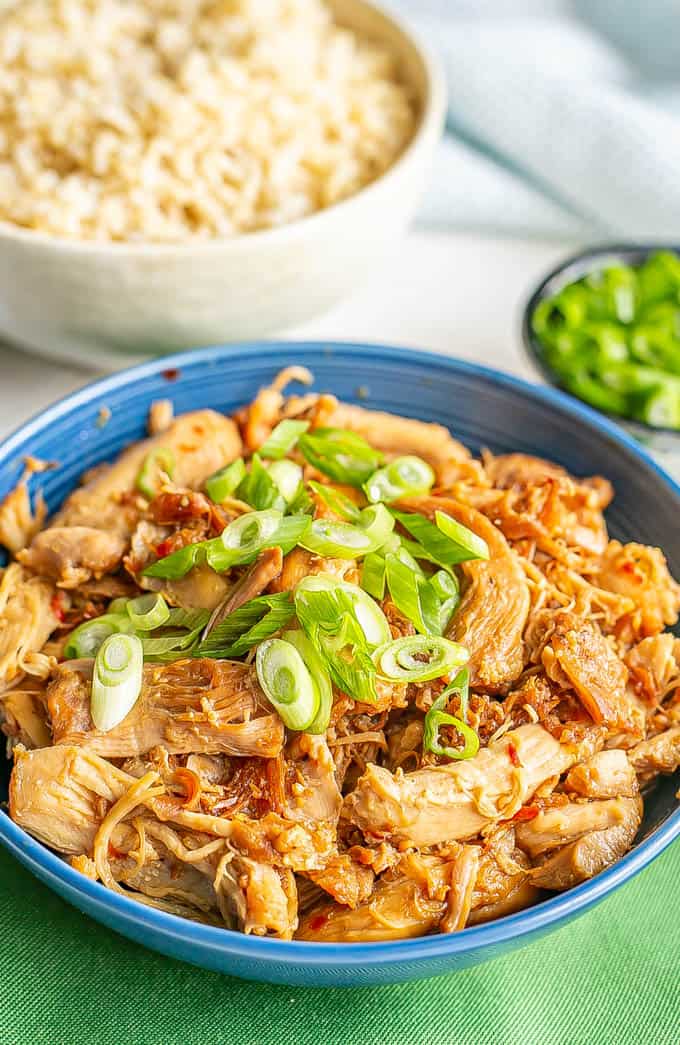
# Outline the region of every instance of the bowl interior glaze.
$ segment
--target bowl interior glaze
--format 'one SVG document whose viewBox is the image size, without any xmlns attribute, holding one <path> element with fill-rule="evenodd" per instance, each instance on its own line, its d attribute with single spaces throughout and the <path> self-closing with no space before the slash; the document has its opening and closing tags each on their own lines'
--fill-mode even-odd
<svg viewBox="0 0 680 1045">
<path fill-rule="evenodd" d="M 680 489 L 616 426 L 553 389 L 538 388 L 490 370 L 432 354 L 373 345 L 268 342 L 198 350 L 144 364 L 100 381 L 55 405 L 23 427 L 0 446 L 0 499 L 15 485 L 26 453 L 60 462 L 58 468 L 38 478 L 51 510 L 58 506 L 85 469 L 115 456 L 125 445 L 143 436 L 149 403 L 156 398 L 172 397 L 177 413 L 205 405 L 227 412 L 246 402 L 285 365 L 301 363 L 316 373 L 315 390 L 332 392 L 343 399 L 447 425 L 474 453 L 486 446 L 496 452 L 519 451 L 554 459 L 576 475 L 603 474 L 613 481 L 617 496 L 607 514 L 611 536 L 662 546 L 674 574 L 680 577 Z M 334 946 L 264 940 L 190 923 L 112 894 L 81 876 L 29 837 L 0 812 L 0 839 L 23 863 L 77 907 L 140 942 L 193 963 L 251 978 L 302 984 L 382 983 L 432 975 L 490 958 L 547 931 L 584 910 L 633 875 L 680 833 L 680 813 L 674 796 L 679 780 L 667 777 L 648 799 L 637 846 L 622 861 L 590 882 L 511 917 L 456 934 L 395 943 Z M 0 800 L 5 801 L 9 765 L 2 759 Z M 110 420 L 102 427 L 99 412 L 105 407 L 111 410 Z"/>
</svg>

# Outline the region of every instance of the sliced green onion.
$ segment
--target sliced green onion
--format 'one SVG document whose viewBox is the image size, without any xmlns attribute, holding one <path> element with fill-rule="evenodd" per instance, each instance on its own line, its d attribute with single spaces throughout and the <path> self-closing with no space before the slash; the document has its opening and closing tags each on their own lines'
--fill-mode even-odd
<svg viewBox="0 0 680 1045">
<path fill-rule="evenodd" d="M 378 697 L 375 686 L 376 668 L 365 646 L 365 639 L 357 620 L 351 613 L 347 613 L 340 622 L 335 621 L 335 630 L 331 632 L 324 630 L 320 625 L 307 622 L 302 625 L 313 646 L 320 651 L 332 680 L 339 690 L 359 702 L 370 704 L 375 703 Z"/>
<path fill-rule="evenodd" d="M 262 458 L 273 460 L 283 459 L 296 445 L 300 436 L 309 429 L 309 422 L 290 419 L 285 419 L 277 424 L 266 441 L 259 449 L 259 453 Z"/>
<path fill-rule="evenodd" d="M 142 687 L 143 673 L 143 650 L 141 640 L 134 635 L 116 634 L 105 639 L 94 660 L 90 710 L 93 723 L 98 730 L 105 732 L 115 727 L 126 717 L 138 699 Z"/>
<path fill-rule="evenodd" d="M 246 475 L 246 468 L 243 458 L 238 458 L 232 462 L 216 472 L 207 479 L 205 483 L 206 493 L 214 503 L 221 504 L 225 499 L 233 494 Z"/>
<path fill-rule="evenodd" d="M 302 482 L 303 474 L 301 466 L 291 460 L 275 460 L 268 468 L 269 475 L 274 482 L 287 505 L 293 504 Z"/>
<path fill-rule="evenodd" d="M 330 428 L 316 428 L 313 432 L 302 435 L 299 440 L 299 448 L 306 460 L 319 471 L 338 482 L 361 487 L 383 462 L 383 456 L 355 433 L 347 430 Z"/>
<path fill-rule="evenodd" d="M 359 524 L 361 528 L 370 539 L 375 551 L 383 547 L 393 530 L 395 524 L 394 519 L 386 507 L 380 503 L 368 507 L 361 511 Z"/>
<path fill-rule="evenodd" d="M 435 511 L 435 525 L 419 513 L 410 513 L 391 509 L 392 513 L 399 523 L 410 533 L 429 555 L 431 561 L 443 566 L 452 566 L 473 559 L 489 559 L 489 552 L 486 542 L 464 526 L 441 511 Z"/>
<path fill-rule="evenodd" d="M 446 690 L 434 703 L 425 716 L 423 738 L 423 750 L 453 760 L 465 760 L 474 757 L 478 752 L 480 745 L 480 740 L 476 732 L 464 722 L 444 711 L 449 699 Z M 464 745 L 463 749 L 440 745 L 439 740 L 439 730 L 444 725 L 454 727 L 464 740 Z"/>
<path fill-rule="evenodd" d="M 150 631 L 162 626 L 167 622 L 170 616 L 169 609 L 162 595 L 157 593 L 152 593 L 127 601 L 127 612 L 136 631 Z"/>
<path fill-rule="evenodd" d="M 435 515 L 436 526 L 460 549 L 459 555 L 465 555 L 466 559 L 458 558 L 459 562 L 477 559 L 489 560 L 489 549 L 485 540 L 444 512 L 436 510 Z"/>
<path fill-rule="evenodd" d="M 205 559 L 207 542 L 197 542 L 176 550 L 147 567 L 142 572 L 142 576 L 149 577 L 156 577 L 166 579 L 179 579 L 183 577 L 195 566 Z"/>
<path fill-rule="evenodd" d="M 204 624 L 189 630 L 184 630 L 155 637 L 145 634 L 140 635 L 145 660 L 149 660 L 166 662 L 185 658 L 193 655 L 193 650 Z"/>
<path fill-rule="evenodd" d="M 286 503 L 273 477 L 262 462 L 258 454 L 252 454 L 250 470 L 239 484 L 237 493 L 239 498 L 244 501 L 258 511 L 270 509 L 284 510 Z"/>
<path fill-rule="evenodd" d="M 374 473 L 364 485 L 364 490 L 370 502 L 390 502 L 408 494 L 416 494 L 428 492 L 435 483 L 435 472 L 428 463 L 416 456 L 405 456 L 394 459 L 390 464 Z"/>
<path fill-rule="evenodd" d="M 325 574 L 317 574 L 305 578 L 296 585 L 295 594 L 296 611 L 300 619 L 310 619 L 327 627 L 337 627 L 341 617 L 349 611 L 355 618 L 361 630 L 363 640 L 368 648 L 372 649 L 389 641 L 391 634 L 388 622 L 380 607 L 366 592 L 356 585 Z"/>
<path fill-rule="evenodd" d="M 242 656 L 254 646 L 270 637 L 287 625 L 296 612 L 290 591 L 271 595 L 260 596 L 250 600 L 227 616 L 204 638 L 193 652 L 194 656 L 220 659 Z"/>
<path fill-rule="evenodd" d="M 469 699 L 469 668 L 466 666 L 460 670 L 453 680 L 446 688 L 440 696 L 440 698 L 445 697 L 447 703 L 452 695 L 457 695 L 460 697 L 460 716 L 465 723 L 467 720 L 467 715 Z"/>
<path fill-rule="evenodd" d="M 431 585 L 421 576 L 406 565 L 393 553 L 386 555 L 386 578 L 391 598 L 397 608 L 407 619 L 411 621 L 418 632 L 425 635 L 441 635 L 440 601 Z"/>
<path fill-rule="evenodd" d="M 246 564 L 254 560 L 261 551 L 270 547 L 281 547 L 283 554 L 287 554 L 309 530 L 312 520 L 304 515 L 284 517 L 277 508 L 243 514 L 227 526 L 220 537 L 186 546 L 157 561 L 143 571 L 142 575 L 167 579 L 178 579 L 184 576 L 195 566 L 205 561 L 217 572 L 224 572 L 233 566 Z"/>
<path fill-rule="evenodd" d="M 134 626 L 126 613 L 107 613 L 96 618 L 84 622 L 74 629 L 70 634 L 63 650 L 64 659 L 77 659 L 94 657 L 105 640 L 114 634 L 134 632 Z"/>
<path fill-rule="evenodd" d="M 322 556 L 354 559 L 377 550 L 382 547 L 393 529 L 394 520 L 383 504 L 369 506 L 361 512 L 359 525 L 341 522 L 330 519 L 314 519 L 309 532 L 300 544 L 308 550 Z"/>
<path fill-rule="evenodd" d="M 369 553 L 364 559 L 362 564 L 361 585 L 364 590 L 374 598 L 380 601 L 384 598 L 386 579 L 386 566 L 384 556 L 377 553 Z"/>
<path fill-rule="evenodd" d="M 249 554 L 260 551 L 270 539 L 274 536 L 283 517 L 281 511 L 274 509 L 249 512 L 234 520 L 226 527 L 221 536 L 221 542 L 226 550 Z"/>
<path fill-rule="evenodd" d="M 439 570 L 430 578 L 430 582 L 439 598 L 443 601 L 452 597 L 459 596 L 459 586 L 456 578 L 445 570 Z"/>
<path fill-rule="evenodd" d="M 374 651 L 373 658 L 380 674 L 388 680 L 407 683 L 428 681 L 449 674 L 452 670 L 460 668 L 468 660 L 468 652 L 463 646 L 438 636 L 410 636 L 390 641 Z"/>
<path fill-rule="evenodd" d="M 211 568 L 218 572 L 223 572 L 233 566 L 251 563 L 263 549 L 271 547 L 280 547 L 284 555 L 294 548 L 310 530 L 311 520 L 308 515 L 296 515 L 283 517 L 278 510 L 271 509 L 266 511 L 249 513 L 236 519 L 226 528 L 221 537 L 206 543 L 206 559 Z"/>
<path fill-rule="evenodd" d="M 256 657 L 256 669 L 259 682 L 264 692 L 279 714 L 284 723 L 289 729 L 299 731 L 307 729 L 314 721 L 319 710 L 320 696 L 310 673 L 297 649 L 290 642 L 276 638 L 267 639 L 258 647 Z"/>
<path fill-rule="evenodd" d="M 360 510 L 350 498 L 341 491 L 329 485 L 310 480 L 309 486 L 328 508 L 344 520 L 354 523 L 358 523 L 360 519 Z"/>
<path fill-rule="evenodd" d="M 136 480 L 137 489 L 149 500 L 153 499 L 158 492 L 159 478 L 161 472 L 166 473 L 169 477 L 173 476 L 175 465 L 175 455 L 171 448 L 160 447 L 152 451 L 145 457 L 141 468 Z"/>
<path fill-rule="evenodd" d="M 440 619 L 442 631 L 444 633 L 460 601 L 459 587 L 456 577 L 444 569 L 436 572 L 428 581 L 435 592 L 441 603 L 440 612 Z"/>
<path fill-rule="evenodd" d="M 327 557 L 354 559 L 364 555 L 373 550 L 374 546 L 368 535 L 360 528 L 351 524 L 340 522 L 330 519 L 314 519 L 309 531 L 301 542 L 302 547 L 320 556 Z"/>
<path fill-rule="evenodd" d="M 109 604 L 107 610 L 107 614 L 120 614 L 118 613 L 126 614 L 127 612 L 128 597 L 119 597 L 112 600 Z"/>
<path fill-rule="evenodd" d="M 317 651 L 312 643 L 301 630 L 285 631 L 281 637 L 294 646 L 302 658 L 311 675 L 319 696 L 319 705 L 317 713 L 314 719 L 305 731 L 312 734 L 324 734 L 328 728 L 333 704 L 333 695 L 331 681 L 323 659 Z"/>
<path fill-rule="evenodd" d="M 297 616 L 307 636 L 322 656 L 334 684 L 344 693 L 361 702 L 374 703 L 377 699 L 375 684 L 376 670 L 368 651 L 379 634 L 390 634 L 386 619 L 382 624 L 380 610 L 364 592 L 356 597 L 357 587 L 332 578 L 318 575 L 306 578 L 298 584 L 295 590 L 295 604 Z M 361 624 L 356 611 L 357 601 L 367 599 L 375 616 L 369 619 L 369 611 L 360 614 Z"/>
<path fill-rule="evenodd" d="M 304 484 L 300 484 L 294 499 L 288 506 L 287 510 L 288 514 L 313 515 L 315 510 L 315 504 Z"/>
<path fill-rule="evenodd" d="M 202 629 L 209 621 L 211 614 L 210 610 L 198 609 L 186 609 L 178 607 L 171 607 L 169 611 L 170 615 L 167 623 L 169 627 L 183 628 L 189 630 Z"/>
</svg>

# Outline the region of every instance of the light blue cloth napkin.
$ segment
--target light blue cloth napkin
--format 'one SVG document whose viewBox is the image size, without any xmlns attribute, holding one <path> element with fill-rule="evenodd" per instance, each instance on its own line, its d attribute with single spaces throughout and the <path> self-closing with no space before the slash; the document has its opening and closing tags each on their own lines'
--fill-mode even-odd
<svg viewBox="0 0 680 1045">
<path fill-rule="evenodd" d="M 529 234 L 596 238 L 659 239 L 680 241 L 680 0 L 384 0 L 385 4 L 406 18 L 442 55 L 448 79 L 448 133 L 441 149 L 421 216 L 424 222 Z"/>
</svg>

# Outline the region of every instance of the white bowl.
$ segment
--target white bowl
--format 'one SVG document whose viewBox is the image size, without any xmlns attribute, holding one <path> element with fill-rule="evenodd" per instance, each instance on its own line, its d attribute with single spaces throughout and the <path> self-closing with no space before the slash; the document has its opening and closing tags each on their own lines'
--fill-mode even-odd
<svg viewBox="0 0 680 1045">
<path fill-rule="evenodd" d="M 414 212 L 434 150 L 441 133 L 445 109 L 444 79 L 438 64 L 408 28 L 366 0 L 330 0 L 338 21 L 390 47 L 397 54 L 402 75 L 416 92 L 420 113 L 414 137 L 394 165 L 376 181 L 339 204 L 284 226 L 227 239 L 183 245 L 132 244 L 67 241 L 0 222 L 0 336 L 42 354 L 98 366 L 123 365 L 132 357 L 221 342 L 255 338 L 305 321 L 331 306 L 372 274 L 399 237 Z"/>
</svg>

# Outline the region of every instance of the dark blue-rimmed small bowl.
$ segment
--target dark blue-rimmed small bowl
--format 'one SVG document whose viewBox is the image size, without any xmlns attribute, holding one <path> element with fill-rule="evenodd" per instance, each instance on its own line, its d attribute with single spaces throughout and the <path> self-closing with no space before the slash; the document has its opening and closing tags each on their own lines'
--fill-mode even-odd
<svg viewBox="0 0 680 1045">
<path fill-rule="evenodd" d="M 636 244 L 612 243 L 595 246 L 568 257 L 543 277 L 529 298 L 523 310 L 521 331 L 524 348 L 531 362 L 541 374 L 545 381 L 571 395 L 562 385 L 559 378 L 546 362 L 543 345 L 532 329 L 532 317 L 538 305 L 544 300 L 555 295 L 565 287 L 591 273 L 600 271 L 611 264 L 625 264 L 638 268 L 650 255 L 660 251 L 669 251 L 680 255 L 680 248 L 665 244 Z M 632 435 L 676 477 L 680 477 L 680 434 L 676 429 L 659 428 L 615 415 L 603 414 L 619 424 Z"/>
<path fill-rule="evenodd" d="M 148 406 L 154 398 L 172 396 L 178 412 L 204 405 L 228 411 L 245 402 L 284 365 L 300 362 L 315 371 L 317 389 L 332 391 L 342 398 L 448 425 L 474 452 L 484 445 L 497 452 L 519 451 L 545 455 L 577 474 L 601 473 L 613 480 L 618 496 L 608 515 L 612 535 L 663 546 L 676 575 L 680 575 L 680 488 L 621 430 L 586 407 L 549 388 L 538 388 L 500 373 L 437 355 L 374 345 L 284 342 L 229 346 L 199 350 L 150 362 L 96 382 L 40 414 L 0 445 L 0 499 L 8 492 L 20 474 L 24 454 L 59 460 L 62 467 L 39 478 L 51 510 L 60 503 L 84 470 L 115 455 L 124 445 L 143 436 Z M 140 905 L 86 878 L 29 836 L 0 811 L 0 841 L 27 868 L 78 909 L 141 944 L 192 963 L 245 978 L 298 985 L 370 985 L 432 976 L 482 962 L 534 940 L 582 913 L 631 878 L 680 835 L 680 810 L 674 796 L 679 783 L 668 777 L 649 797 L 637 845 L 620 861 L 593 880 L 517 914 L 457 933 L 389 943 L 335 945 L 262 939 L 196 924 Z M 111 409 L 110 422 L 101 428 L 100 409 Z M 6 798 L 7 766 L 0 797 Z"/>
</svg>

